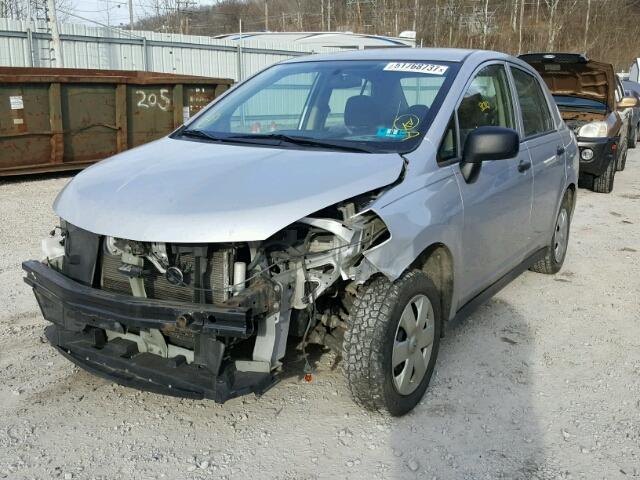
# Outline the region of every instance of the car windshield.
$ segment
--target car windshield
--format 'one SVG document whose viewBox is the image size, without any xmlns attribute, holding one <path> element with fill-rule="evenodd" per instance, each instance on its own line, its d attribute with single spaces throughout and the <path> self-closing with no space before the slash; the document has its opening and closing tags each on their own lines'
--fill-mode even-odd
<svg viewBox="0 0 640 480">
<path fill-rule="evenodd" d="M 607 106 L 605 102 L 580 97 L 557 95 L 552 95 L 559 108 L 572 108 L 606 112 Z"/>
<path fill-rule="evenodd" d="M 230 92 L 176 134 L 182 137 L 197 137 L 204 141 L 219 141 L 271 145 L 287 148 L 315 148 L 344 149 L 367 152 L 405 152 L 415 149 L 428 129 L 457 71 L 458 64 L 447 62 L 335 61 L 311 61 L 276 65 L 262 72 Z"/>
</svg>

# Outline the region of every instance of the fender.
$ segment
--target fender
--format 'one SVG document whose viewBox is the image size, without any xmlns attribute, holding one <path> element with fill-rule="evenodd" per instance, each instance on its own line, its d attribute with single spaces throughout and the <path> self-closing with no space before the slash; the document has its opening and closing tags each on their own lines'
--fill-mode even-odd
<svg viewBox="0 0 640 480">
<path fill-rule="evenodd" d="M 392 281 L 396 281 L 424 250 L 436 243 L 442 244 L 450 250 L 453 258 L 454 272 L 454 288 L 452 306 L 456 305 L 456 280 L 461 274 L 461 255 L 460 242 L 463 226 L 463 207 L 460 192 L 451 167 L 444 167 L 435 174 L 428 174 L 414 177 L 416 181 L 426 185 L 394 200 L 390 203 L 384 203 L 384 195 L 371 208 L 385 223 L 391 235 L 388 240 L 364 253 L 367 260 Z M 431 182 L 425 182 L 425 177 L 437 177 Z"/>
</svg>

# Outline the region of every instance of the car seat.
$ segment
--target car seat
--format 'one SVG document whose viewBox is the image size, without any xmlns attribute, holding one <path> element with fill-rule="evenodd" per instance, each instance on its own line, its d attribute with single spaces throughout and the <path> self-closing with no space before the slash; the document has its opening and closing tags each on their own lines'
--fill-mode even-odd
<svg viewBox="0 0 640 480">
<path fill-rule="evenodd" d="M 381 119 L 381 111 L 377 102 L 372 97 L 364 95 L 357 95 L 349 98 L 346 102 L 344 116 L 344 122 L 346 126 L 352 134 L 375 134 L 378 127 L 382 124 Z"/>
</svg>

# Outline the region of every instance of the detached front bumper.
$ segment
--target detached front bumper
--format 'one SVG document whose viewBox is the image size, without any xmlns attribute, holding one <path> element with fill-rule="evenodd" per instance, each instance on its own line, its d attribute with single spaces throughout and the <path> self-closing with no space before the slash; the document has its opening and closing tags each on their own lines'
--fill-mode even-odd
<svg viewBox="0 0 640 480">
<path fill-rule="evenodd" d="M 579 165 L 580 173 L 585 173 L 597 176 L 603 175 L 610 162 L 616 161 L 619 145 L 619 137 L 612 138 L 586 139 L 578 137 L 578 144 L 580 152 L 580 161 Z M 583 160 L 583 151 L 588 150 L 593 151 L 593 157 L 589 160 Z"/>
<path fill-rule="evenodd" d="M 270 373 L 238 372 L 232 363 L 224 361 L 224 345 L 217 337 L 247 338 L 253 334 L 253 325 L 249 308 L 173 302 L 125 296 L 93 288 L 80 284 L 38 261 L 25 261 L 22 266 L 26 273 L 25 282 L 32 287 L 44 318 L 54 324 L 46 328 L 46 335 L 50 343 L 76 364 L 92 373 L 131 387 L 176 396 L 211 399 L 221 403 L 230 398 L 253 392 L 261 393 L 273 384 L 274 378 Z M 140 351 L 136 342 L 120 338 L 107 341 L 105 329 L 122 333 L 130 330 L 151 329 L 179 331 L 194 337 L 194 361 L 188 364 L 184 356 L 168 358 Z M 178 318 L 189 319 L 179 326 Z"/>
</svg>

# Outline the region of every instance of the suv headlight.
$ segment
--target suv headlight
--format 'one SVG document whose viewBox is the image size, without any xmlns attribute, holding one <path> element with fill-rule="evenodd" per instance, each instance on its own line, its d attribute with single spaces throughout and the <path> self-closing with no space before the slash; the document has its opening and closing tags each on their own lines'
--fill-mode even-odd
<svg viewBox="0 0 640 480">
<path fill-rule="evenodd" d="M 606 137 L 608 128 L 606 123 L 601 121 L 596 121 L 583 125 L 578 131 L 578 137 L 595 138 L 599 138 Z"/>
</svg>

